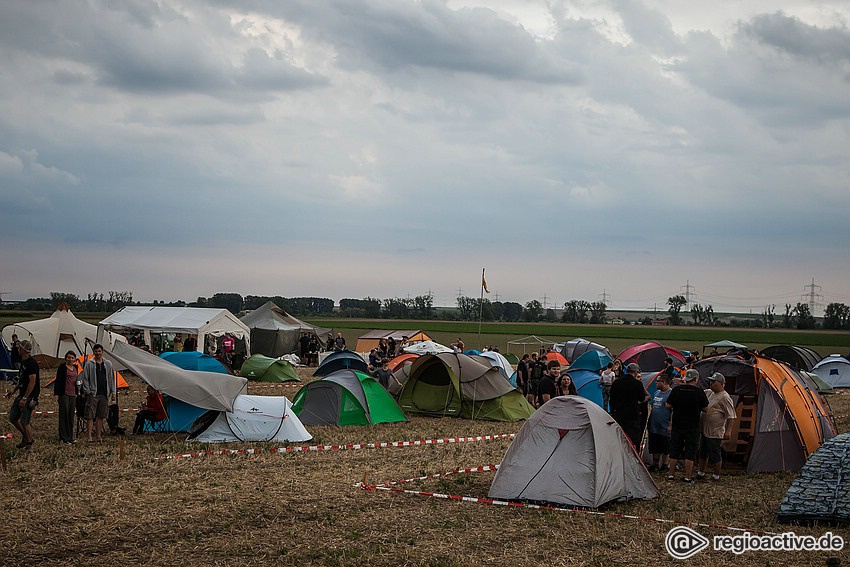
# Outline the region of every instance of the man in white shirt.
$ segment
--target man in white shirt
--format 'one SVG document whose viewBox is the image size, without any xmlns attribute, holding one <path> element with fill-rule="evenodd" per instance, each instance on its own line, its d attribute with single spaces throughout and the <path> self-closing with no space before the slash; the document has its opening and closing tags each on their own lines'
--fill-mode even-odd
<svg viewBox="0 0 850 567">
<path fill-rule="evenodd" d="M 730 395 L 725 390 L 725 378 L 721 373 L 717 372 L 709 377 L 709 389 L 704 390 L 709 402 L 702 416 L 700 427 L 701 431 L 700 457 L 698 465 L 697 479 L 705 479 L 707 464 L 713 467 L 712 480 L 719 480 L 722 461 L 721 442 L 729 437 L 728 432 L 732 421 L 736 418 L 735 408 Z"/>
</svg>

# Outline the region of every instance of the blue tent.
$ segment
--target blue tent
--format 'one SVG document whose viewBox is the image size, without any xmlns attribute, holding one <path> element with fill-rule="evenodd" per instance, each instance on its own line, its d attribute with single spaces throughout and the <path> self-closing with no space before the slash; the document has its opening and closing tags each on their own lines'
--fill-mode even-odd
<svg viewBox="0 0 850 567">
<path fill-rule="evenodd" d="M 194 421 L 209 410 L 194 406 L 163 394 L 163 399 L 168 418 L 164 423 L 158 425 L 164 425 L 164 427 L 158 427 L 156 431 L 163 432 L 189 432 Z M 153 431 L 150 422 L 146 422 L 145 429 L 148 432 Z"/>
<path fill-rule="evenodd" d="M 607 367 L 608 364 L 612 362 L 611 356 L 604 351 L 596 350 L 589 350 L 575 359 L 569 367 L 569 370 L 585 370 L 597 372 Z"/>
<path fill-rule="evenodd" d="M 163 352 L 160 357 L 181 368 L 187 370 L 193 370 L 215 372 L 229 374 L 227 368 L 215 358 L 207 354 L 193 351 L 185 352 Z"/>
<path fill-rule="evenodd" d="M 602 390 L 599 373 L 591 370 L 577 369 L 570 368 L 567 373 L 569 374 L 576 388 L 578 395 L 590 400 L 602 407 L 603 403 L 602 396 Z"/>
<path fill-rule="evenodd" d="M 365 360 L 355 352 L 348 350 L 343 350 L 331 354 L 324 359 L 314 372 L 314 376 L 326 376 L 338 370 L 347 369 L 368 373 L 368 366 Z"/>
<path fill-rule="evenodd" d="M 464 352 L 467 356 L 477 355 L 481 354 L 480 351 L 474 349 L 470 349 Z"/>
</svg>

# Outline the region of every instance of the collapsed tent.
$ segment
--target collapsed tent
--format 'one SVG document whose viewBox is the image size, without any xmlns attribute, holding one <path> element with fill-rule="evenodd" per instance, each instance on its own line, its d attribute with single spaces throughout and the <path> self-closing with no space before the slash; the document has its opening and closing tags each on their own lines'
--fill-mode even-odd
<svg viewBox="0 0 850 567">
<path fill-rule="evenodd" d="M 764 348 L 759 353 L 765 357 L 781 361 L 798 370 L 812 371 L 815 366 L 822 358 L 819 353 L 808 347 L 795 345 L 775 345 Z"/>
<path fill-rule="evenodd" d="M 718 371 L 726 377 L 725 388 L 735 402 L 737 419 L 733 421 L 728 433 L 731 438 L 722 444 L 729 460 L 741 463 L 750 472 L 798 471 L 807 459 L 824 441 L 835 435 L 836 431 L 825 401 L 796 370 L 783 363 L 744 351 L 701 360 L 693 366 L 700 373 L 702 386 L 708 388 L 708 377 Z"/>
<path fill-rule="evenodd" d="M 494 351 L 485 351 L 477 355 L 476 359 L 482 359 L 488 364 L 497 369 L 499 372 L 505 379 L 510 381 L 511 376 L 514 372 L 513 368 L 506 358 L 499 353 Z"/>
<path fill-rule="evenodd" d="M 628 347 L 621 352 L 616 358 L 622 361 L 624 366 L 630 363 L 637 363 L 643 373 L 650 372 L 657 372 L 661 370 L 665 367 L 665 359 L 672 358 L 674 366 L 681 368 L 685 365 L 685 359 L 679 351 L 670 347 L 666 347 L 659 343 L 654 341 L 650 341 L 639 345 L 635 345 Z"/>
<path fill-rule="evenodd" d="M 91 348 L 97 341 L 97 327 L 76 318 L 68 307 L 63 303 L 49 318 L 16 323 L 5 326 L 2 331 L 2 337 L 7 344 L 11 344 L 12 335 L 17 333 L 19 341 L 29 340 L 33 347 L 32 355 L 42 368 L 55 367 L 60 366 L 67 351 L 73 351 L 77 357 L 91 352 Z M 114 332 L 103 335 L 102 343 L 104 347 L 110 348 L 117 342 L 126 342 L 126 338 Z"/>
<path fill-rule="evenodd" d="M 600 407 L 603 405 L 602 390 L 600 379 L 600 371 L 608 365 L 612 360 L 610 356 L 603 351 L 595 350 L 589 350 L 584 353 L 567 368 L 567 372 L 576 388 L 578 395 L 595 403 Z"/>
<path fill-rule="evenodd" d="M 782 523 L 814 523 L 836 525 L 850 525 L 850 433 L 843 433 L 824 442 L 818 450 L 811 455 L 789 488 L 779 508 L 778 520 Z"/>
<path fill-rule="evenodd" d="M 161 358 L 183 369 L 228 374 L 230 373 L 226 367 L 218 360 L 210 355 L 194 351 L 174 352 L 170 351 L 159 354 Z"/>
<path fill-rule="evenodd" d="M 407 421 L 406 417 L 395 401 L 374 378 L 361 372 L 350 370 L 339 370 L 320 380 L 309 383 L 300 389 L 293 399 L 293 410 L 305 425 L 365 425 Z"/>
<path fill-rule="evenodd" d="M 562 396 L 551 399 L 538 409 L 520 429 L 507 451 L 489 490 L 488 497 L 494 499 L 545 501 L 567 506 L 597 508 L 611 501 L 630 499 L 651 499 L 658 496 L 659 492 L 646 468 L 616 421 L 600 407 L 586 399 L 576 396 Z"/>
<path fill-rule="evenodd" d="M 255 354 L 245 360 L 240 370 L 239 375 L 253 381 L 268 382 L 273 382 L 278 383 L 292 381 L 300 381 L 292 364 L 286 360 L 282 359 L 268 357 L 259 354 Z"/>
<path fill-rule="evenodd" d="M 197 419 L 192 426 L 191 432 L 187 440 L 211 443 L 244 441 L 267 442 L 301 442 L 308 441 L 313 438 L 304 427 L 292 409 L 292 404 L 285 396 L 268 396 L 240 395 L 235 399 L 232 411 L 209 411 Z"/>
<path fill-rule="evenodd" d="M 368 372 L 368 365 L 362 357 L 356 353 L 348 350 L 334 352 L 327 356 L 315 370 L 313 376 L 326 376 L 338 370 L 347 369 L 356 370 L 364 372 Z"/>
<path fill-rule="evenodd" d="M 432 340 L 431 337 L 421 330 L 374 330 L 366 333 L 358 338 L 355 349 L 357 352 L 366 353 L 370 352 L 372 348 L 378 348 L 382 338 L 386 341 L 392 338 L 395 342 L 400 344 L 406 337 L 409 342 L 426 341 Z"/>
<path fill-rule="evenodd" d="M 137 375 L 147 384 L 163 393 L 168 417 L 168 431 L 188 431 L 193 421 L 207 410 L 232 411 L 236 397 L 247 392 L 247 379 L 222 373 L 185 370 L 153 354 L 121 342 L 115 344 L 113 351 L 105 350 L 105 356 L 111 360 L 116 370 L 126 369 Z"/>
<path fill-rule="evenodd" d="M 145 344 L 152 346 L 151 332 L 160 333 L 197 335 L 197 351 L 203 353 L 207 336 L 220 337 L 228 334 L 238 339 L 244 340 L 247 354 L 250 354 L 250 331 L 239 319 L 226 309 L 182 307 L 172 307 L 126 306 L 100 321 L 98 328 L 99 335 L 102 329 L 122 331 L 129 330 L 143 330 Z"/>
<path fill-rule="evenodd" d="M 836 388 L 850 388 L 850 360 L 838 354 L 833 354 L 820 361 L 814 366 L 812 371 L 831 387 Z"/>
<path fill-rule="evenodd" d="M 241 318 L 241 322 L 250 329 L 251 345 L 252 352 L 275 358 L 292 353 L 299 352 L 299 340 L 303 333 L 314 334 L 321 337 L 329 333 L 330 329 L 320 328 L 300 320 L 291 315 L 271 301 L 269 301 Z"/>
<path fill-rule="evenodd" d="M 589 351 L 600 351 L 607 355 L 609 358 L 613 358 L 607 347 L 591 341 L 581 338 L 576 338 L 557 345 L 556 346 L 557 350 L 568 360 L 573 361 Z"/>
<path fill-rule="evenodd" d="M 436 354 L 444 352 L 453 352 L 453 349 L 430 340 L 427 340 L 414 343 L 404 347 L 403 352 L 417 355 L 430 354 Z"/>
<path fill-rule="evenodd" d="M 399 395 L 399 405 L 407 413 L 435 416 L 450 416 L 499 421 L 516 421 L 528 418 L 534 411 L 523 395 L 501 376 L 498 370 L 461 353 L 442 353 L 435 355 L 423 355 L 411 364 L 408 377 Z"/>
</svg>

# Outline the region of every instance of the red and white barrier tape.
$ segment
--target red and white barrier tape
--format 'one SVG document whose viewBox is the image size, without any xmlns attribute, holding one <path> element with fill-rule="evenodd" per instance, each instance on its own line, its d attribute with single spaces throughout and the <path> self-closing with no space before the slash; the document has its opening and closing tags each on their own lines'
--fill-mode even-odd
<svg viewBox="0 0 850 567">
<path fill-rule="evenodd" d="M 14 438 L 14 434 L 10 433 L 8 434 L 0 435 L 0 439 L 10 439 Z"/>
<path fill-rule="evenodd" d="M 304 386 L 304 382 L 291 382 L 293 383 L 270 384 L 261 384 L 249 383 L 248 385 L 249 389 L 266 388 L 276 388 L 295 387 L 299 387 Z"/>
<path fill-rule="evenodd" d="M 60 413 L 58 410 L 47 410 L 45 411 L 33 411 L 31 415 L 52 415 Z M 137 408 L 133 408 L 131 409 L 119 409 L 119 411 L 124 412 L 136 412 L 141 411 Z M 8 415 L 8 412 L 0 412 L 0 415 Z"/>
<path fill-rule="evenodd" d="M 445 494 L 428 491 L 423 491 L 400 488 L 398 486 L 412 482 L 466 473 L 496 471 L 500 465 L 486 465 L 479 467 L 460 469 L 408 479 L 373 485 L 358 483 L 354 486 L 370 492 L 382 491 L 420 496 L 441 499 L 507 507 L 575 513 L 664 524 L 670 524 L 742 532 L 747 532 L 760 535 L 777 535 L 776 533 L 757 529 L 735 527 L 718 524 L 712 524 L 682 520 L 676 520 L 586 509 L 561 507 L 553 505 L 544 505 L 513 501 Z"/>
<path fill-rule="evenodd" d="M 218 456 L 244 454 L 307 452 L 346 450 L 375 449 L 382 448 L 422 446 L 476 442 L 508 438 L 513 438 L 515 433 L 478 436 L 407 441 L 368 443 L 329 445 L 299 446 L 267 448 L 235 449 L 226 449 L 174 455 L 161 457 L 158 459 L 162 460 L 194 458 L 208 456 Z"/>
</svg>

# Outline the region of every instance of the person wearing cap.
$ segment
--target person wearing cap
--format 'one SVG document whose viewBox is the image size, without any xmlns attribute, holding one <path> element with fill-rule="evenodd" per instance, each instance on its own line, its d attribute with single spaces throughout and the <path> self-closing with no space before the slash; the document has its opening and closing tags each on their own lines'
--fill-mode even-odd
<svg viewBox="0 0 850 567">
<path fill-rule="evenodd" d="M 640 367 L 635 363 L 630 363 L 626 368 L 626 374 L 622 378 L 615 380 L 611 387 L 610 398 L 611 414 L 631 441 L 635 448 L 639 449 L 643 433 L 643 426 L 641 410 L 649 399 L 649 395 L 640 378 L 641 374 Z"/>
<path fill-rule="evenodd" d="M 692 483 L 692 476 L 696 454 L 700 438 L 700 416 L 708 405 L 708 400 L 704 391 L 696 385 L 699 375 L 698 370 L 690 369 L 685 372 L 685 383 L 673 388 L 666 402 L 666 407 L 672 411 L 671 420 L 671 430 L 669 452 L 669 471 L 668 480 L 675 480 L 674 474 L 679 459 L 684 459 L 684 482 Z"/>
<path fill-rule="evenodd" d="M 722 461 L 721 442 L 729 438 L 728 434 L 731 423 L 736 417 L 735 408 L 730 395 L 725 390 L 725 378 L 723 374 L 716 372 L 709 378 L 709 388 L 704 391 L 708 400 L 708 405 L 701 418 L 701 439 L 697 478 L 705 479 L 707 465 L 713 467 L 712 480 L 719 480 Z"/>
<path fill-rule="evenodd" d="M 32 431 L 30 424 L 33 409 L 37 406 L 40 392 L 40 374 L 38 364 L 31 355 L 32 351 L 31 341 L 25 340 L 18 343 L 18 350 L 21 360 L 18 383 L 15 389 L 6 394 L 6 398 L 17 392 L 9 412 L 9 420 L 12 424 L 22 435 L 22 440 L 16 447 L 23 449 L 31 446 L 34 442 Z"/>
</svg>

